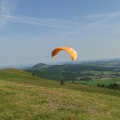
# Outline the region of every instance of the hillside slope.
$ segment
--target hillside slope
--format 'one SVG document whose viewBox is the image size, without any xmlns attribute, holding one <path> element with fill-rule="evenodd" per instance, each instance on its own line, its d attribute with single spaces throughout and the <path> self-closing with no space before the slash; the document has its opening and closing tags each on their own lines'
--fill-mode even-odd
<svg viewBox="0 0 120 120">
<path fill-rule="evenodd" d="M 59 82 L 55 81 L 38 78 L 29 73 L 20 70 L 14 69 L 6 69 L 0 71 L 0 120 L 10 119 L 15 120 L 69 120 L 102 120 L 119 120 L 120 116 L 120 103 L 119 105 L 120 97 L 120 92 L 118 91 L 111 91 L 107 89 L 104 89 L 100 88 L 81 85 L 75 84 L 66 83 L 64 86 L 60 86 Z"/>
</svg>

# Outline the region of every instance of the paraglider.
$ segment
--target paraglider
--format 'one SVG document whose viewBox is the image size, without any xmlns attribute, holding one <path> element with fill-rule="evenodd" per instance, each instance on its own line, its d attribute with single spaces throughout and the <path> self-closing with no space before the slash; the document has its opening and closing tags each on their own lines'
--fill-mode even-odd
<svg viewBox="0 0 120 120">
<path fill-rule="evenodd" d="M 73 48 L 67 47 L 58 47 L 54 49 L 51 54 L 52 58 L 54 58 L 57 54 L 63 50 L 69 54 L 73 62 L 77 57 L 77 53 Z M 63 76 L 63 72 L 61 72 L 61 78 L 60 84 L 63 85 L 64 85 L 63 77 L 62 76 Z"/>
<path fill-rule="evenodd" d="M 63 50 L 67 52 L 70 56 L 73 62 L 77 57 L 77 53 L 73 48 L 67 47 L 58 47 L 54 49 L 51 54 L 52 58 L 54 58 L 59 52 Z"/>
</svg>

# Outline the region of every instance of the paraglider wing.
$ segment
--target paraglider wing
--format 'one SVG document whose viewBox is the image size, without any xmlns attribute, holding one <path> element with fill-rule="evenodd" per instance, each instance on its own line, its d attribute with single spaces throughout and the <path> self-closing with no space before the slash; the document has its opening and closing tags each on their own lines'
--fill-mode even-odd
<svg viewBox="0 0 120 120">
<path fill-rule="evenodd" d="M 70 56 L 72 60 L 72 61 L 76 59 L 77 55 L 77 52 L 73 49 L 69 47 L 57 47 L 59 48 L 55 48 L 52 52 L 51 54 L 52 58 L 56 56 L 59 52 L 63 50 L 67 52 Z"/>
</svg>

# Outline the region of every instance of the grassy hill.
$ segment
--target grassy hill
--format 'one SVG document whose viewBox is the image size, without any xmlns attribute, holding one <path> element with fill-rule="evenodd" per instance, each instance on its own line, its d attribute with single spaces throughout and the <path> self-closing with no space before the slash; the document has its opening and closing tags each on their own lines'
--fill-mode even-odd
<svg viewBox="0 0 120 120">
<path fill-rule="evenodd" d="M 5 69 L 0 71 L 0 120 L 119 120 L 120 116 L 120 103 L 119 105 L 120 97 L 120 91 L 112 91 L 108 89 L 99 88 L 76 84 L 69 83 L 65 83 L 65 85 L 61 86 L 59 82 L 57 81 L 48 80 L 40 78 L 37 77 L 30 73 L 21 70 L 15 69 Z"/>
</svg>

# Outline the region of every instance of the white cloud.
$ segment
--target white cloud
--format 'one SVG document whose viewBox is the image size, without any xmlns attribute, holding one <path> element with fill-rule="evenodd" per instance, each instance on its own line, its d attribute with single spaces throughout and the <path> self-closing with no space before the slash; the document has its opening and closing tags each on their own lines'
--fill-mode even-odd
<svg viewBox="0 0 120 120">
<path fill-rule="evenodd" d="M 9 0 L 1 0 L 0 3 L 0 28 L 3 28 L 9 20 L 10 18 L 11 13 L 15 11 L 17 5 L 19 0 L 11 0 L 13 1 Z M 5 15 L 7 16 L 4 16 Z"/>
<path fill-rule="evenodd" d="M 88 27 L 90 27 L 101 24 L 102 23 L 104 23 L 112 19 L 113 18 L 120 16 L 120 12 L 116 13 L 112 13 L 106 14 L 101 15 L 103 14 L 98 15 L 94 16 L 96 15 L 88 16 L 87 17 L 89 20 L 91 18 L 96 20 L 95 22 L 94 22 L 87 26 Z M 96 19 L 99 19 L 97 20 Z"/>
<path fill-rule="evenodd" d="M 3 11 L 5 12 L 1 12 L 0 15 L 1 21 L 5 23 L 9 20 L 11 22 L 15 22 L 34 25 L 44 26 L 61 29 L 69 29 L 70 31 L 70 32 L 66 34 L 73 34 L 78 32 L 82 30 L 85 30 L 91 28 L 95 26 L 101 25 L 101 24 L 106 22 L 113 18 L 120 16 L 120 13 L 103 14 L 102 16 L 102 14 L 98 15 L 94 15 L 81 17 L 79 21 L 81 22 L 77 22 L 60 19 L 56 19 L 44 18 L 37 18 L 33 17 L 23 16 L 18 15 L 10 14 L 10 10 L 13 10 L 11 9 L 7 9 L 5 10 Z M 8 7 L 11 8 L 13 7 Z"/>
<path fill-rule="evenodd" d="M 0 17 L 8 18 L 9 16 L 9 21 L 14 22 L 22 23 L 34 25 L 46 26 L 55 28 L 68 29 L 74 29 L 78 28 L 83 24 L 73 22 L 73 21 L 64 20 L 60 19 L 55 19 L 45 18 L 41 18 L 29 17 L 25 16 L 15 15 L 11 14 L 11 15 L 0 13 Z"/>
<path fill-rule="evenodd" d="M 77 21 L 59 19 L 43 18 L 38 18 L 25 16 L 14 14 L 14 12 L 16 8 L 17 3 L 14 1 L 19 1 L 17 0 L 12 0 L 12 2 L 11 4 L 11 0 L 1 0 L 0 5 L 0 28 L 3 28 L 5 26 L 7 22 L 14 22 L 26 24 L 41 26 L 49 27 L 54 28 L 65 30 L 61 36 L 59 37 L 61 38 L 72 35 L 77 34 L 83 31 L 90 31 L 88 30 L 94 31 L 98 30 L 99 31 L 103 31 L 107 29 L 110 31 L 111 22 L 112 19 L 117 19 L 117 22 L 114 24 L 112 24 L 112 28 L 117 29 L 118 32 L 119 30 L 119 25 L 117 28 L 117 24 L 120 24 L 119 20 L 120 18 L 120 12 L 114 13 L 109 13 L 93 15 L 85 16 L 77 17 Z M 110 22 L 108 22 L 109 20 Z M 99 30 L 98 28 L 99 26 Z"/>
<path fill-rule="evenodd" d="M 99 32 L 106 33 L 106 32 L 110 34 L 111 33 L 116 34 L 114 33 L 119 34 L 120 28 L 120 12 L 115 12 L 117 13 L 111 13 L 99 14 L 95 15 L 83 16 L 78 19 L 80 19 L 79 21 L 83 23 L 84 23 L 82 27 L 80 26 L 77 30 L 77 27 L 75 30 L 71 30 L 71 31 L 66 33 L 62 36 L 60 37 L 65 37 L 71 35 L 80 33 L 84 31 L 88 33 L 88 31 L 91 32 Z"/>
</svg>

